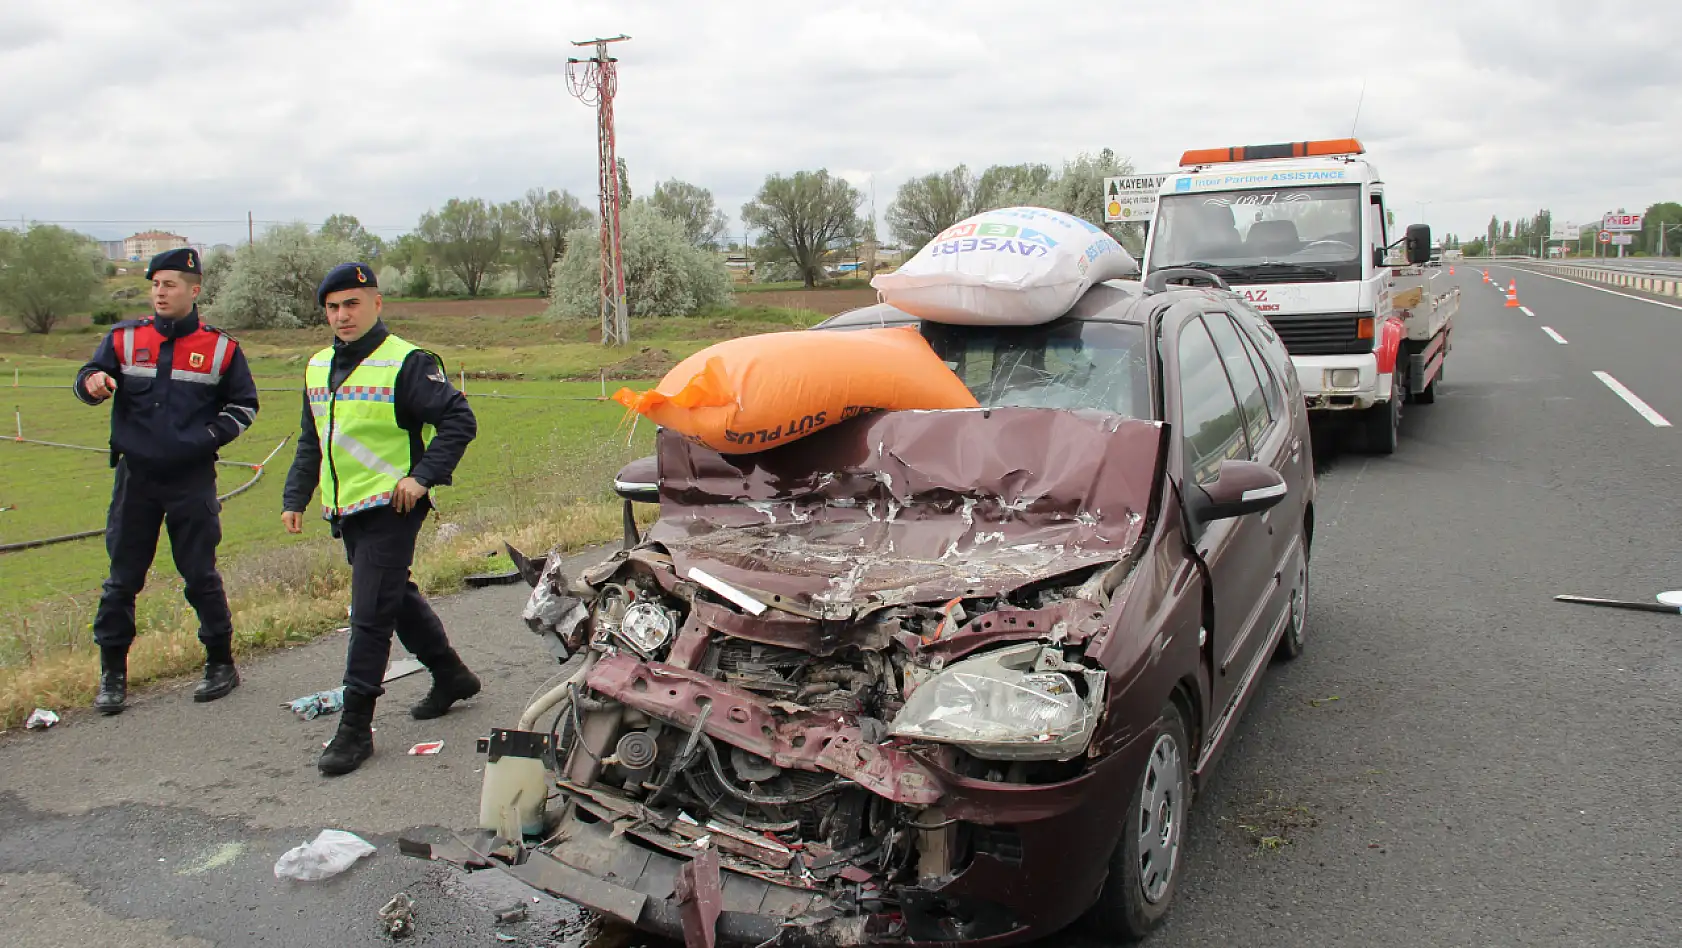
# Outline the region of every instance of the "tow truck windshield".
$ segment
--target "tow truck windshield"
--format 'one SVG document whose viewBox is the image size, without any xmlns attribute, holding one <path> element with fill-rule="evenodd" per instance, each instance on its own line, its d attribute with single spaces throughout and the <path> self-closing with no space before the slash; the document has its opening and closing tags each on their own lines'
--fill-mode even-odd
<svg viewBox="0 0 1682 948">
<path fill-rule="evenodd" d="M 1361 278 L 1361 206 L 1359 185 L 1340 185 L 1167 195 L 1162 197 L 1156 217 L 1149 269 L 1189 266 L 1212 270 L 1232 282 L 1315 282 L 1357 280 Z"/>
</svg>

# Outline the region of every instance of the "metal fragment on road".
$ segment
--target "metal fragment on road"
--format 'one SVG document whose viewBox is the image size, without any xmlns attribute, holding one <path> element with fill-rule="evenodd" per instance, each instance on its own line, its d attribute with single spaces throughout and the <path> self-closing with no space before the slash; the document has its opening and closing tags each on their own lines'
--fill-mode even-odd
<svg viewBox="0 0 1682 948">
<path fill-rule="evenodd" d="M 382 680 L 382 684 L 391 682 L 408 676 L 423 670 L 425 666 L 420 661 L 413 659 L 403 659 L 391 663 L 386 671 Z"/>
<path fill-rule="evenodd" d="M 439 740 L 437 741 L 422 742 L 416 744 L 409 749 L 408 754 L 414 756 L 430 756 L 437 755 L 441 750 L 444 745 L 444 741 Z"/>
</svg>

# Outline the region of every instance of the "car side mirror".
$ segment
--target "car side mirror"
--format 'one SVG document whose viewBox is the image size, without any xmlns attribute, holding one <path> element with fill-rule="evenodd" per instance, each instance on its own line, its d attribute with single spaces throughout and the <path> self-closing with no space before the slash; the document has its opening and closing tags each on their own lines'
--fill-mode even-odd
<svg viewBox="0 0 1682 948">
<path fill-rule="evenodd" d="M 624 466 L 615 476 L 614 492 L 623 499 L 622 524 L 624 533 L 623 549 L 630 550 L 641 542 L 633 506 L 637 503 L 659 504 L 658 457 L 650 456 L 633 461 Z"/>
<path fill-rule="evenodd" d="M 1280 473 L 1268 465 L 1252 461 L 1229 459 L 1220 464 L 1215 481 L 1200 487 L 1206 500 L 1196 505 L 1195 516 L 1200 523 L 1233 518 L 1270 509 L 1286 497 L 1289 488 Z"/>
<path fill-rule="evenodd" d="M 1430 259 L 1431 253 L 1431 233 L 1429 225 L 1423 224 L 1408 225 L 1405 238 L 1407 258 L 1410 264 L 1421 265 Z"/>
<path fill-rule="evenodd" d="M 657 457 L 650 456 L 633 461 L 624 466 L 615 477 L 614 492 L 627 501 L 642 503 L 659 503 L 659 483 Z"/>
</svg>

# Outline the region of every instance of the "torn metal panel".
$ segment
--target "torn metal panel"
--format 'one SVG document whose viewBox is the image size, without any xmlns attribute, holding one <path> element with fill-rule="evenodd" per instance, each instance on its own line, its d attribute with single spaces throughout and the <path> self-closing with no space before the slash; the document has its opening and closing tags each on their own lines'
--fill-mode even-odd
<svg viewBox="0 0 1682 948">
<path fill-rule="evenodd" d="M 995 595 L 1039 578 L 1120 559 L 1138 542 L 1150 504 L 1163 438 L 1161 425 L 1102 413 L 1000 408 L 992 411 L 896 412 L 863 417 L 789 445 L 757 454 L 723 456 L 663 431 L 659 440 L 662 516 L 648 537 L 668 551 L 680 576 L 697 568 L 775 607 L 793 607 L 829 619 L 854 619 L 882 606 L 963 596 Z M 768 520 L 765 504 L 789 513 Z"/>
<path fill-rule="evenodd" d="M 715 948 L 717 937 L 716 927 L 718 918 L 722 911 L 722 901 L 719 860 L 716 851 L 704 849 L 682 867 L 678 874 L 675 893 L 682 913 L 686 948 Z"/>
</svg>

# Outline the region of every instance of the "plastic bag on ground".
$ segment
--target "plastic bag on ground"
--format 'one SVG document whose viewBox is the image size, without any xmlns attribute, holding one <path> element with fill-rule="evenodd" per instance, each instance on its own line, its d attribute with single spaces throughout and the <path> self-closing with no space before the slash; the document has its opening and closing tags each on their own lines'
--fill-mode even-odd
<svg viewBox="0 0 1682 948">
<path fill-rule="evenodd" d="M 884 302 L 916 317 L 942 323 L 978 325 L 1036 325 L 1062 316 L 1095 283 L 1136 274 L 1138 264 L 1118 242 L 1100 228 L 1078 217 L 1046 208 L 1013 207 L 979 213 L 940 233 L 894 273 L 876 275 L 870 285 L 879 290 Z"/>
<path fill-rule="evenodd" d="M 613 399 L 664 427 L 723 454 L 749 454 L 784 444 L 872 410 L 935 410 L 979 407 L 975 398 L 914 327 L 895 327 L 849 331 L 790 331 L 749 336 L 714 344 L 679 363 L 654 389 L 640 393 L 622 388 Z"/>
<path fill-rule="evenodd" d="M 273 868 L 276 878 L 303 881 L 319 881 L 340 874 L 361 858 L 375 852 L 375 847 L 354 834 L 338 830 L 323 830 L 313 841 L 295 847 L 281 856 Z"/>
</svg>

